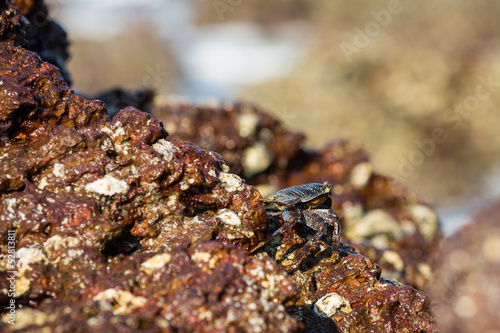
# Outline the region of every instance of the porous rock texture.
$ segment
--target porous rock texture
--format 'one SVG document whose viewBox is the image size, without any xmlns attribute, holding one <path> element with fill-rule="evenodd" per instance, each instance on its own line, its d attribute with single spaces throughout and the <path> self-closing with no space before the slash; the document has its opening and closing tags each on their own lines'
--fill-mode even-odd
<svg viewBox="0 0 500 333">
<path fill-rule="evenodd" d="M 107 259 L 94 248 L 85 246 L 75 237 L 53 236 L 40 247 L 22 248 L 17 252 L 22 252 L 25 267 L 19 269 L 23 283 L 18 285 L 26 287 L 19 291 L 19 299 L 25 306 L 17 312 L 17 330 L 31 332 L 46 329 L 50 331 L 93 331 L 110 332 L 114 331 L 189 332 L 279 332 L 298 331 L 300 324 L 286 313 L 284 305 L 296 295 L 296 289 L 292 282 L 271 259 L 250 259 L 243 250 L 212 241 L 201 242 L 188 248 L 180 247 L 168 252 L 137 253 L 129 256 L 119 255 Z"/>
<path fill-rule="evenodd" d="M 438 332 L 437 328 L 432 318 L 432 307 L 430 296 L 409 286 L 380 278 L 381 270 L 373 261 L 362 255 L 355 253 L 351 253 L 337 262 L 324 260 L 306 272 L 295 272 L 293 278 L 301 291 L 301 296 L 294 310 L 298 312 L 304 317 L 307 324 L 319 332 L 345 332 Z"/>
<path fill-rule="evenodd" d="M 250 257 L 246 251 L 266 237 L 268 220 L 257 190 L 232 173 L 220 155 L 187 141 L 170 139 L 156 116 L 126 106 L 110 121 L 103 102 L 90 101 L 76 95 L 62 78 L 58 68 L 42 60 L 38 55 L 15 44 L 22 36 L 25 20 L 9 3 L 3 1 L 0 5 L 0 240 L 0 306 L 2 310 L 1 329 L 31 332 L 40 330 L 55 331 L 242 332 L 347 331 L 352 332 L 435 331 L 429 299 L 425 293 L 380 278 L 381 269 L 374 262 L 342 244 L 340 253 L 321 252 L 319 256 L 310 256 L 299 269 L 286 274 L 287 264 L 280 265 L 268 256 L 260 254 Z M 17 326 L 10 326 L 6 306 L 10 303 L 8 275 L 16 270 L 15 300 Z M 238 132 L 241 137 L 251 136 L 254 130 L 255 117 L 242 114 L 242 126 Z M 346 162 L 337 153 L 344 143 L 329 148 L 337 162 L 325 166 L 334 174 Z M 243 154 L 243 161 L 254 163 L 268 148 L 262 145 Z M 16 266 L 12 268 L 9 258 L 9 231 L 15 231 Z M 304 151 L 292 149 L 293 154 L 284 153 L 274 167 L 282 168 Z M 367 201 L 378 207 L 380 200 L 398 205 L 393 196 L 376 198 L 369 193 Z M 325 154 L 307 155 L 304 165 L 322 164 Z M 364 190 L 374 177 L 370 172 L 365 182 L 359 176 L 355 182 Z M 300 137 L 281 130 L 288 143 L 300 143 Z M 263 166 L 254 166 L 248 178 L 262 177 Z M 300 181 L 322 176 L 312 167 L 311 176 Z M 170 121 L 166 129 L 186 123 Z M 383 185 L 374 186 L 373 193 L 383 192 Z M 271 126 L 281 126 L 275 119 L 267 118 Z M 300 231 L 295 239 L 299 243 L 305 241 Z M 332 203 L 340 204 L 340 192 Z M 203 127 L 206 123 L 198 122 L 193 125 Z M 365 198 L 356 191 L 356 198 Z"/>
</svg>

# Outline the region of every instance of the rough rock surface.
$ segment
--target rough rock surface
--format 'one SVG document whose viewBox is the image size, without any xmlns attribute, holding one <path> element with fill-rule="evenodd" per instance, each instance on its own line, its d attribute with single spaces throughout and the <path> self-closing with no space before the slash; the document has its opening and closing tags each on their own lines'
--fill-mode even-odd
<svg viewBox="0 0 500 333">
<path fill-rule="evenodd" d="M 473 222 L 458 231 L 444 242 L 442 253 L 436 268 L 436 274 L 430 289 L 437 302 L 438 306 L 436 318 L 442 332 L 450 333 L 473 332 L 500 332 L 500 323 L 498 315 L 500 304 L 500 226 L 498 222 L 498 217 L 500 213 L 500 203 L 496 202 L 493 206 L 480 212 L 473 217 Z"/>
<path fill-rule="evenodd" d="M 300 298 L 296 305 L 296 311 L 306 318 L 306 322 L 320 323 L 315 331 L 322 332 L 336 332 L 331 327 L 335 327 L 340 332 L 438 332 L 437 328 L 432 319 L 431 306 L 431 299 L 426 293 L 418 291 L 411 287 L 380 278 L 381 270 L 374 262 L 366 257 L 356 253 L 350 253 L 336 263 L 330 259 L 325 259 L 306 272 L 295 271 L 293 278 L 301 292 Z"/>
<path fill-rule="evenodd" d="M 175 105 L 157 105 L 150 111 L 165 123 L 172 137 L 192 141 L 207 149 L 212 149 L 220 153 L 228 163 L 232 171 L 241 175 L 260 190 L 264 197 L 282 188 L 306 183 L 328 181 L 333 185 L 332 206 L 342 218 L 343 240 L 382 266 L 385 277 L 423 289 L 427 286 L 431 273 L 431 267 L 442 237 L 437 217 L 432 210 L 396 181 L 375 173 L 367 155 L 360 147 L 347 140 L 336 140 L 315 151 L 303 149 L 304 136 L 287 130 L 278 119 L 252 105 L 236 103 L 225 103 L 217 106 L 179 104 Z M 284 239 L 290 243 L 281 251 L 286 251 L 297 242 L 297 236 L 292 229 Z M 277 221 L 269 233 L 280 227 Z"/>
<path fill-rule="evenodd" d="M 172 332 L 177 331 L 198 332 L 293 332 L 301 328 L 300 323 L 288 316 L 283 305 L 295 297 L 296 289 L 289 277 L 270 259 L 250 259 L 243 250 L 212 241 L 202 242 L 189 248 L 178 247 L 170 252 L 139 253 L 129 256 L 119 255 L 107 259 L 94 248 L 86 246 L 74 237 L 53 236 L 40 247 L 22 248 L 17 251 L 23 255 L 19 260 L 25 265 L 19 270 L 19 288 L 26 286 L 20 293 L 18 300 L 27 306 L 17 312 L 18 324 L 15 328 L 21 331 L 32 332 L 44 329 L 68 331 L 128 331 L 145 330 L 155 332 Z"/>
<path fill-rule="evenodd" d="M 244 251 L 261 241 L 270 230 L 259 192 L 230 171 L 220 155 L 187 141 L 167 140 L 167 134 L 157 117 L 126 106 L 110 121 L 104 103 L 85 99 L 74 94 L 55 66 L 41 60 L 38 55 L 13 43 L 22 33 L 23 17 L 6 3 L 0 9 L 0 200 L 0 305 L 2 312 L 1 328 L 10 328 L 7 305 L 13 298 L 17 307 L 17 331 L 62 330 L 184 332 L 288 332 L 307 330 L 391 332 L 409 330 L 434 331 L 428 296 L 412 288 L 383 280 L 376 263 L 343 245 L 339 254 L 326 251 L 308 257 L 299 269 L 286 274 L 286 259 L 279 265 L 271 258 L 261 255 L 250 256 Z M 300 149 L 301 136 L 289 133 L 273 118 L 252 110 L 230 114 L 240 120 L 237 134 L 244 139 L 233 144 L 243 145 L 242 168 L 250 167 L 251 173 L 240 171 L 256 181 L 261 177 L 275 179 L 275 186 L 296 182 L 307 182 L 321 178 L 356 190 L 334 190 L 333 204 L 346 216 L 346 208 L 360 201 L 371 210 L 386 208 L 395 221 L 408 205 L 402 203 L 404 196 L 386 179 L 378 178 L 361 167 L 361 176 L 353 171 L 360 164 L 366 166 L 366 156 L 359 150 L 349 151 L 346 143 L 333 143 L 322 153 L 310 153 Z M 307 237 L 298 230 L 292 230 L 268 246 L 273 249 L 281 241 L 286 246 L 289 238 L 298 244 Z M 8 297 L 9 273 L 17 270 L 14 297 Z M 14 230 L 16 266 L 11 266 L 9 236 Z M 166 122 L 167 129 L 188 124 L 185 119 Z M 209 128 L 210 124 L 194 119 L 189 128 Z M 400 224 L 391 221 L 381 234 L 394 232 Z M 422 224 L 414 221 L 416 235 L 425 240 Z M 253 164 L 268 153 L 267 166 Z M 378 243 L 392 245 L 393 238 L 386 236 Z M 219 111 L 208 111 L 207 117 L 222 115 Z M 221 140 L 229 151 L 232 139 Z M 324 164 L 329 173 L 318 173 Z"/>
<path fill-rule="evenodd" d="M 0 3 L 1 16 L 0 17 L 0 40 L 5 40 L 9 39 L 14 42 L 18 42 L 22 41 L 25 35 L 28 24 L 27 19 L 21 14 L 19 12 L 17 8 L 7 0 L 2 0 Z"/>
</svg>

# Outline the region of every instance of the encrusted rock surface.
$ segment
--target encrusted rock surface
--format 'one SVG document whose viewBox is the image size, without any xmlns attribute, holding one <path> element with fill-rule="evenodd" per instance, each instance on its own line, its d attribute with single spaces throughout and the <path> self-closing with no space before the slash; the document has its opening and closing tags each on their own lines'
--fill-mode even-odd
<svg viewBox="0 0 500 333">
<path fill-rule="evenodd" d="M 314 317 L 319 318 L 329 318 L 334 321 L 335 325 L 339 332 L 438 332 L 437 328 L 432 319 L 431 306 L 431 300 L 428 295 L 411 287 L 380 278 L 381 270 L 373 261 L 359 254 L 351 253 L 335 263 L 327 258 L 306 272 L 295 272 L 293 278 L 301 291 L 301 296 L 297 304 L 299 311 L 311 321 Z M 325 321 L 321 324 L 325 327 L 329 322 Z"/>
<path fill-rule="evenodd" d="M 265 215 L 258 200 L 259 193 L 235 175 L 227 173 L 228 169 L 218 154 L 203 150 L 191 143 L 163 140 L 168 135 L 156 118 L 130 107 L 124 109 L 109 122 L 103 102 L 88 101 L 74 94 L 60 77 L 57 68 L 40 60 L 36 54 L 2 41 L 1 55 L 2 61 L 1 75 L 3 84 L 0 94 L 2 106 L 2 126 L 0 174 L 0 189 L 5 193 L 2 202 L 2 218 L 10 226 L 17 226 L 22 236 L 27 235 L 37 243 L 59 233 L 80 233 L 78 226 L 88 234 L 81 233 L 82 241 L 92 242 L 99 248 L 112 240 L 114 251 L 122 245 L 127 246 L 139 240 L 144 250 L 172 249 L 176 245 L 186 245 L 197 240 L 214 238 L 247 247 L 256 230 L 265 226 Z M 223 209 L 233 209 L 241 223 L 227 224 L 223 219 L 214 217 Z M 44 216 L 44 211 L 48 206 L 59 213 Z M 23 245 L 30 245 L 31 240 L 23 240 Z M 57 226 L 56 221 L 64 221 L 63 225 Z"/>
<path fill-rule="evenodd" d="M 307 257 L 299 269 L 286 273 L 288 248 L 303 242 L 307 236 L 299 228 L 270 243 L 266 251 L 273 256 L 280 241 L 284 246 L 281 266 L 268 256 L 260 254 L 251 257 L 244 251 L 255 245 L 280 223 L 277 217 L 268 219 L 257 190 L 231 171 L 220 155 L 188 141 L 167 138 L 167 132 L 156 117 L 131 107 L 123 108 L 110 121 L 104 103 L 80 98 L 70 89 L 57 68 L 15 43 L 22 35 L 24 18 L 5 2 L 0 8 L 0 240 L 0 305 L 3 314 L 0 328 L 22 331 L 56 331 L 246 332 L 343 331 L 435 331 L 428 295 L 411 288 L 381 279 L 381 271 L 375 262 L 342 245 L 340 253 L 330 253 L 328 244 L 322 244 L 323 252 Z M 408 273 L 407 260 L 398 256 L 412 246 L 420 246 L 420 254 L 411 258 L 424 262 L 438 236 L 437 223 L 429 212 L 395 183 L 372 172 L 366 156 L 361 150 L 343 141 L 334 142 L 319 152 L 308 152 L 300 148 L 303 136 L 288 132 L 277 120 L 250 106 L 229 104 L 223 109 L 204 109 L 202 118 L 190 118 L 189 111 L 198 114 L 196 107 L 182 106 L 187 115 L 165 121 L 166 128 L 206 133 L 208 148 L 219 149 L 234 169 L 270 190 L 299 183 L 327 180 L 334 184 L 333 207 L 343 215 L 346 233 L 359 249 L 370 239 L 378 246 L 365 246 L 367 252 L 375 247 L 380 251 L 375 254 L 403 272 Z M 17 326 L 11 327 L 5 306 L 10 303 L 8 271 L 17 270 L 14 297 L 17 308 Z M 350 233 L 348 222 L 367 219 L 366 225 L 376 225 L 375 231 Z M 11 267 L 9 232 L 15 231 L 16 267 Z M 236 125 L 214 130 L 209 120 L 215 119 Z M 425 284 L 412 277 L 412 284 Z"/>
<path fill-rule="evenodd" d="M 437 302 L 438 306 L 436 318 L 442 332 L 450 333 L 473 332 L 500 332 L 500 324 L 498 313 L 500 306 L 500 226 L 498 222 L 498 217 L 500 213 L 500 202 L 496 202 L 494 205 L 476 214 L 473 218 L 473 222 L 459 230 L 444 242 L 442 253 L 436 268 L 436 274 L 430 289 Z"/>
<path fill-rule="evenodd" d="M 171 332 L 177 331 L 196 332 L 297 332 L 302 325 L 287 314 L 284 305 L 296 297 L 296 288 L 279 266 L 270 259 L 251 259 L 243 250 L 212 241 L 202 242 L 189 248 L 179 247 L 169 252 L 136 253 L 130 256 L 119 255 L 108 259 L 93 248 L 87 247 L 75 238 L 70 239 L 54 236 L 44 243 L 40 249 L 22 248 L 17 252 L 25 252 L 22 260 L 29 266 L 19 271 L 20 277 L 29 287 L 18 299 L 26 306 L 17 312 L 19 322 L 15 329 L 28 332 L 39 331 L 45 328 L 52 331 L 56 328 L 63 331 L 133 331 L 137 330 Z"/>
<path fill-rule="evenodd" d="M 6 0 L 2 0 L 0 3 L 1 16 L 0 17 L 0 40 L 5 40 L 9 39 L 13 42 L 18 42 L 22 41 L 25 35 L 28 24 L 27 20 L 24 16 L 20 14 L 17 8 L 10 1 Z"/>
</svg>

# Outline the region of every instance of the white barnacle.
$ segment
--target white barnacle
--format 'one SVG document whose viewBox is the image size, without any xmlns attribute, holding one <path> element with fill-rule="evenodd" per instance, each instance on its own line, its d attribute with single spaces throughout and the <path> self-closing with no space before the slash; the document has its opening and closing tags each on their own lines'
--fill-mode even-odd
<svg viewBox="0 0 500 333">
<path fill-rule="evenodd" d="M 198 263 L 199 262 L 208 262 L 212 256 L 209 252 L 196 252 L 191 256 L 191 260 Z"/>
<path fill-rule="evenodd" d="M 22 247 L 15 252 L 16 263 L 17 269 L 17 275 L 18 277 L 15 284 L 15 288 L 14 297 L 18 297 L 24 294 L 29 291 L 31 282 L 25 275 L 25 271 L 31 271 L 32 269 L 31 264 L 33 264 L 45 261 L 47 258 L 40 249 L 34 248 L 30 248 Z"/>
<path fill-rule="evenodd" d="M 64 175 L 64 165 L 59 163 L 54 164 L 54 165 L 52 173 L 57 177 L 63 177 Z"/>
<path fill-rule="evenodd" d="M 152 148 L 159 153 L 162 154 L 167 161 L 170 161 L 174 159 L 175 154 L 179 149 L 178 147 L 174 146 L 171 142 L 164 139 L 159 139 L 158 142 L 152 145 Z"/>
<path fill-rule="evenodd" d="M 244 138 L 246 138 L 252 135 L 254 135 L 258 127 L 259 123 L 259 117 L 254 113 L 243 113 L 237 117 L 236 124 L 235 124 L 240 136 Z"/>
<path fill-rule="evenodd" d="M 176 206 L 179 198 L 177 197 L 179 197 L 177 193 L 175 193 L 168 196 L 167 206 Z"/>
<path fill-rule="evenodd" d="M 113 308 L 113 314 L 128 314 L 136 308 L 143 306 L 147 303 L 147 299 L 142 296 L 137 296 L 126 290 L 122 290 L 115 288 L 111 288 L 101 292 L 93 297 L 93 300 L 110 304 L 116 304 Z"/>
<path fill-rule="evenodd" d="M 241 190 L 243 187 L 243 180 L 238 176 L 237 175 L 225 172 L 221 172 L 223 173 L 220 173 L 219 177 L 224 186 L 228 192 L 232 192 Z"/>
<path fill-rule="evenodd" d="M 48 182 L 46 178 L 45 177 L 41 178 L 41 179 L 37 185 L 38 188 L 43 190 L 48 184 Z"/>
<path fill-rule="evenodd" d="M 17 262 L 16 264 L 18 268 L 23 270 L 27 269 L 31 270 L 30 265 L 31 264 L 40 262 L 44 260 L 45 256 L 41 250 L 36 248 L 31 248 L 23 247 L 18 249 L 15 254 Z"/>
<path fill-rule="evenodd" d="M 355 188 L 359 189 L 364 187 L 367 185 L 369 180 L 373 173 L 373 168 L 372 164 L 367 162 L 363 162 L 358 164 L 352 169 L 350 179 L 351 183 Z"/>
<path fill-rule="evenodd" d="M 224 223 L 228 225 L 235 226 L 240 226 L 242 223 L 240 219 L 234 211 L 227 209 L 220 209 L 214 217 L 220 220 Z"/>
<path fill-rule="evenodd" d="M 150 274 L 156 270 L 161 268 L 163 267 L 171 260 L 172 256 L 168 253 L 163 253 L 154 256 L 142 263 L 140 269 L 148 274 Z"/>
<path fill-rule="evenodd" d="M 352 312 L 352 308 L 349 301 L 339 294 L 337 293 L 329 293 L 318 300 L 314 305 L 314 311 L 318 316 L 327 318 L 331 317 L 340 311 L 346 313 Z"/>
<path fill-rule="evenodd" d="M 261 143 L 257 143 L 243 151 L 242 164 L 244 168 L 244 173 L 246 177 L 251 177 L 267 169 L 271 165 L 273 157 L 265 145 Z"/>
<path fill-rule="evenodd" d="M 128 191 L 129 187 L 126 181 L 118 179 L 107 173 L 104 177 L 86 185 L 85 190 L 89 192 L 93 192 L 101 195 L 110 196 L 117 194 L 124 194 Z"/>
<path fill-rule="evenodd" d="M 410 213 L 414 220 L 418 223 L 418 227 L 420 231 L 428 241 L 431 241 L 434 237 L 437 230 L 439 228 L 438 219 L 436 215 L 429 207 L 422 205 L 413 205 L 408 208 Z"/>
</svg>

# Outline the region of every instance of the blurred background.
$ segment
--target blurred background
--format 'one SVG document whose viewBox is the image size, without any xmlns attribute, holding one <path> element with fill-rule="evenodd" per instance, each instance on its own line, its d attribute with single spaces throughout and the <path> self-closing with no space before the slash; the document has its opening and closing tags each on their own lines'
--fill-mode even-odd
<svg viewBox="0 0 500 333">
<path fill-rule="evenodd" d="M 498 163 L 500 117 L 497 113 L 500 97 L 500 2 L 490 1 L 441 0 L 421 3 L 404 0 L 336 2 L 325 0 L 285 0 L 279 1 L 249 0 L 52 0 L 47 2 L 52 17 L 62 25 L 72 43 L 68 65 L 74 89 L 85 96 L 92 97 L 116 87 L 131 89 L 150 87 L 155 89 L 160 98 L 198 102 L 216 99 L 249 101 L 270 111 L 289 128 L 307 134 L 306 146 L 315 148 L 336 137 L 345 137 L 361 143 L 370 154 L 376 170 L 401 181 L 438 210 L 446 233 L 450 233 L 467 221 L 471 213 L 500 197 L 500 167 Z"/>
</svg>

